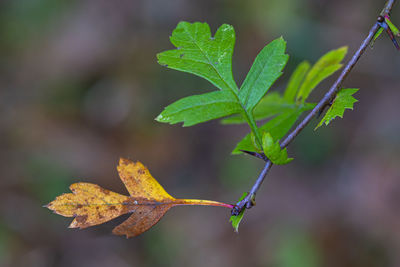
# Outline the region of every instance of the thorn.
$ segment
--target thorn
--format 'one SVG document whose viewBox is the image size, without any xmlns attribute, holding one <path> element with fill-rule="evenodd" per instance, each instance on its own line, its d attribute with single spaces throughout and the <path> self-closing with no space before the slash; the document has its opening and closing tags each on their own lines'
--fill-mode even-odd
<svg viewBox="0 0 400 267">
<path fill-rule="evenodd" d="M 383 28 L 384 28 L 384 29 L 393 43 L 396 48 L 396 49 L 400 51 L 400 47 L 393 33 L 388 25 L 385 21 L 381 22 L 378 22 L 379 26 Z"/>
<path fill-rule="evenodd" d="M 318 113 L 317 118 L 321 118 L 320 117 L 327 107 L 331 108 L 330 107 L 332 106 L 333 102 L 333 100 L 331 100 L 321 108 Z"/>
<path fill-rule="evenodd" d="M 254 193 L 251 197 L 251 200 L 252 206 L 256 206 L 255 195 Z"/>
<path fill-rule="evenodd" d="M 255 195 L 254 193 L 253 195 L 251 195 L 250 199 L 246 204 L 246 208 L 249 209 L 254 206 L 256 206 Z"/>
<path fill-rule="evenodd" d="M 269 160 L 265 155 L 264 153 L 253 152 L 251 151 L 243 150 L 239 150 L 242 151 L 244 153 L 248 154 L 257 158 L 261 159 L 265 161 L 268 161 Z"/>
<path fill-rule="evenodd" d="M 390 38 L 397 50 L 400 50 L 400 47 L 393 33 L 389 27 L 386 27 L 386 31 Z"/>
</svg>

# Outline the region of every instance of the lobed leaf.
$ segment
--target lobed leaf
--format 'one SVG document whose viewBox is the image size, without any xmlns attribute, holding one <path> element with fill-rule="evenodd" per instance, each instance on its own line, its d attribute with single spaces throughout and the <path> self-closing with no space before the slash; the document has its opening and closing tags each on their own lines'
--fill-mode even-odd
<svg viewBox="0 0 400 267">
<path fill-rule="evenodd" d="M 327 111 L 325 115 L 315 129 L 316 129 L 323 125 L 323 124 L 328 125 L 331 121 L 337 117 L 343 118 L 343 116 L 345 109 L 351 109 L 352 111 L 354 103 L 358 101 L 358 100 L 353 97 L 352 95 L 358 91 L 360 89 L 341 89 L 343 90 L 339 91 L 334 100 L 331 106 Z"/>
<path fill-rule="evenodd" d="M 192 24 L 187 22 L 180 22 L 170 37 L 171 42 L 177 49 L 165 51 L 157 55 L 159 64 L 177 70 L 194 74 L 208 80 L 218 88 L 222 90 L 226 90 L 237 91 L 237 86 L 233 78 L 232 71 L 232 57 L 235 40 L 235 33 L 233 27 L 227 24 L 223 24 L 217 31 L 214 37 L 211 36 L 210 28 L 207 23 L 196 22 Z"/>
<path fill-rule="evenodd" d="M 266 93 L 274 82 L 282 75 L 282 71 L 286 64 L 289 56 L 285 54 L 286 44 L 282 37 L 273 41 L 263 48 L 261 52 L 257 56 L 239 91 L 239 98 L 246 111 L 251 112 L 261 99 Z"/>
<path fill-rule="evenodd" d="M 84 228 L 103 223 L 127 213 L 131 213 L 130 217 L 125 221 L 113 229 L 113 233 L 119 235 L 125 235 L 127 238 L 136 236 L 148 230 L 159 221 L 170 208 L 179 205 L 199 205 L 218 206 L 232 208 L 234 206 L 214 201 L 190 199 L 176 199 L 167 193 L 164 189 L 151 175 L 148 169 L 139 162 L 135 162 L 125 159 L 120 159 L 118 170 L 121 179 L 124 183 L 130 195 L 126 196 L 118 194 L 94 184 L 86 183 L 77 183 L 70 186 L 72 193 L 64 194 L 58 197 L 46 206 L 48 208 L 58 214 L 67 217 L 75 217 L 69 227 L 72 228 Z"/>
<path fill-rule="evenodd" d="M 183 122 L 183 126 L 191 126 L 200 123 L 234 114 L 239 113 L 243 110 L 234 94 L 230 91 L 216 91 L 200 95 L 196 95 L 183 98 L 166 107 L 162 113 L 156 118 L 156 121 L 173 124 Z"/>
<path fill-rule="evenodd" d="M 170 105 L 155 119 L 160 122 L 173 123 L 183 122 L 183 126 L 190 126 L 203 122 L 235 114 L 239 120 L 245 120 L 257 137 L 257 142 L 261 144 L 261 137 L 258 133 L 253 112 L 254 108 L 278 77 L 282 74 L 282 70 L 287 61 L 288 57 L 285 53 L 286 43 L 282 38 L 273 41 L 265 47 L 257 56 L 239 92 L 232 76 L 232 57 L 235 38 L 235 34 L 232 26 L 225 24 L 218 29 L 214 37 L 212 37 L 209 26 L 205 23 L 197 23 L 179 22 L 171 37 L 171 41 L 177 49 L 166 51 L 157 55 L 159 63 L 170 68 L 194 74 L 207 79 L 225 93 L 212 93 L 184 98 Z M 255 114 L 257 118 L 266 118 L 277 112 L 269 109 L 278 109 L 282 112 L 290 107 L 278 107 L 272 108 L 264 106 Z"/>
<path fill-rule="evenodd" d="M 279 165 L 283 165 L 288 163 L 292 161 L 294 159 L 292 158 L 288 158 L 287 152 L 287 148 L 281 149 L 279 142 L 280 141 L 274 141 L 274 140 L 270 133 L 266 132 L 264 132 L 263 137 L 263 151 L 267 158 L 273 163 Z"/>
<path fill-rule="evenodd" d="M 306 76 L 299 90 L 297 95 L 297 99 L 302 99 L 303 103 L 305 101 L 313 90 L 319 83 L 325 79 L 330 76 L 342 67 L 340 63 L 346 55 L 348 48 L 346 47 L 342 47 L 331 51 L 326 54 L 319 59 L 311 69 Z"/>
<path fill-rule="evenodd" d="M 74 228 L 78 227 L 82 229 L 88 227 L 100 224 L 120 216 L 121 215 L 130 212 L 128 206 L 122 204 L 129 200 L 129 197 L 102 188 L 96 184 L 86 183 L 75 183 L 70 186 L 71 193 L 58 196 L 53 202 L 49 203 L 46 207 L 52 210 L 57 214 L 68 217 L 75 217 L 69 227 Z"/>
</svg>

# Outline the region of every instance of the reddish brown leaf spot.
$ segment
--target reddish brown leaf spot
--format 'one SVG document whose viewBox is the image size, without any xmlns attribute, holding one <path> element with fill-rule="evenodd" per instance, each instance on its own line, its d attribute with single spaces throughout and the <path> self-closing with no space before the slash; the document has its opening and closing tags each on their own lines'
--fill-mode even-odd
<svg viewBox="0 0 400 267">
<path fill-rule="evenodd" d="M 82 216 L 77 216 L 76 219 L 76 221 L 80 224 L 84 225 L 86 223 L 88 216 L 89 215 L 80 215 Z"/>
<path fill-rule="evenodd" d="M 102 188 L 100 188 L 100 191 L 106 195 L 109 195 L 110 193 L 110 191 L 106 189 Z"/>
</svg>

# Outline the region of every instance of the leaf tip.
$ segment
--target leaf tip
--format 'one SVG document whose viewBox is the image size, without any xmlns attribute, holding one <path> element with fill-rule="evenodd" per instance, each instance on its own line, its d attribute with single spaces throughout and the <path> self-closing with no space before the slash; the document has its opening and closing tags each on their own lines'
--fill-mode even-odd
<svg viewBox="0 0 400 267">
<path fill-rule="evenodd" d="M 120 157 L 119 162 L 119 166 L 121 166 L 121 167 L 129 165 L 133 163 L 134 162 L 130 160 L 122 157 Z"/>
<path fill-rule="evenodd" d="M 75 218 L 70 224 L 70 225 L 67 227 L 71 229 L 79 227 L 78 226 Z"/>
<path fill-rule="evenodd" d="M 231 223 L 235 233 L 239 233 L 238 229 L 239 229 L 240 222 L 242 221 L 244 214 L 245 209 L 244 209 L 237 215 L 232 215 L 229 220 L 230 224 Z"/>
<path fill-rule="evenodd" d="M 170 118 L 166 116 L 163 115 L 163 113 L 161 113 L 154 119 L 157 121 L 162 123 L 166 123 L 169 122 Z"/>
<path fill-rule="evenodd" d="M 348 46 L 343 46 L 331 51 L 332 53 L 337 55 L 337 63 L 338 63 L 343 60 L 343 59 L 346 55 L 348 51 Z M 328 53 L 329 55 L 329 52 Z"/>
<path fill-rule="evenodd" d="M 225 31 L 235 30 L 234 29 L 234 27 L 232 25 L 224 23 L 225 24 L 222 24 L 218 30 Z"/>
<path fill-rule="evenodd" d="M 129 232 L 125 232 L 121 231 L 122 230 L 117 227 L 119 226 L 115 227 L 112 231 L 113 234 L 116 235 L 123 236 L 127 239 L 131 238 L 132 237 L 136 236 L 137 235 L 129 234 Z"/>
<path fill-rule="evenodd" d="M 347 54 L 348 50 L 348 46 L 343 46 L 337 49 L 340 51 L 343 51 L 343 53 Z"/>
<path fill-rule="evenodd" d="M 125 165 L 128 160 L 122 157 L 120 157 L 119 161 L 119 165 Z"/>
<path fill-rule="evenodd" d="M 161 63 L 159 61 L 162 54 L 162 52 L 158 53 L 157 52 L 156 57 L 157 59 L 159 64 Z"/>
<path fill-rule="evenodd" d="M 47 204 L 42 206 L 44 208 L 46 208 L 52 211 L 53 213 L 58 214 L 59 214 L 56 209 L 56 206 L 55 208 L 53 202 L 51 202 Z"/>
<path fill-rule="evenodd" d="M 295 159 L 293 158 L 287 158 L 286 164 L 287 164 L 293 161 Z"/>
</svg>

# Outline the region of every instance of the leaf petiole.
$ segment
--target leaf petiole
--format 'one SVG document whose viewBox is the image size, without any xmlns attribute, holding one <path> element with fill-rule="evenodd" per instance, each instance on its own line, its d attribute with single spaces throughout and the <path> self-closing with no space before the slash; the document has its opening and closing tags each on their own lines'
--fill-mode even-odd
<svg viewBox="0 0 400 267">
<path fill-rule="evenodd" d="M 209 206 L 214 206 L 225 207 L 231 209 L 235 206 L 233 205 L 216 201 L 207 200 L 191 199 L 176 199 L 175 204 L 178 205 L 190 205 Z"/>
</svg>

